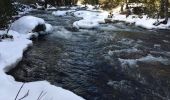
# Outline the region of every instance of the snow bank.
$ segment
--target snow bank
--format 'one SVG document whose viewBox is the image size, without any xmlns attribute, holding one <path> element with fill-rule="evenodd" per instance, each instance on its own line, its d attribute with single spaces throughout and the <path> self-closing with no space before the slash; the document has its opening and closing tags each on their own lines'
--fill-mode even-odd
<svg viewBox="0 0 170 100">
<path fill-rule="evenodd" d="M 95 11 L 89 11 L 83 10 L 81 11 L 77 11 L 73 14 L 77 17 L 81 17 L 85 20 L 91 21 L 89 20 L 94 21 L 95 21 L 99 23 L 103 23 L 106 21 L 104 21 L 108 16 L 108 12 L 104 11 L 97 11 L 99 12 Z"/>
<path fill-rule="evenodd" d="M 76 27 L 78 30 L 79 28 L 86 29 L 96 28 L 100 25 L 95 21 L 83 20 L 82 20 L 78 21 L 77 21 L 73 23 L 73 27 Z"/>
<path fill-rule="evenodd" d="M 22 82 L 16 82 L 13 77 L 6 74 L 5 72 L 9 71 L 11 69 L 16 66 L 17 63 L 22 60 L 24 50 L 25 51 L 31 44 L 32 46 L 32 41 L 28 39 L 33 35 L 35 35 L 35 33 L 27 33 L 25 32 L 30 32 L 36 25 L 40 24 L 45 23 L 44 20 L 31 16 L 27 16 L 20 19 L 13 23 L 11 29 L 8 34 L 12 35 L 13 37 L 13 39 L 5 39 L 0 42 L 0 100 L 14 100 L 20 88 L 23 84 Z M 33 82 L 25 83 L 22 89 L 17 98 L 17 100 L 21 99 L 22 97 L 28 93 L 28 96 L 25 97 L 24 100 L 37 100 L 40 94 L 42 93 L 43 96 L 42 96 L 41 100 L 84 100 L 84 99 L 67 90 L 52 85 L 48 82 L 44 81 L 41 81 L 37 82 Z M 46 27 L 46 31 L 50 31 L 52 27 L 50 24 L 45 24 L 47 28 Z M 6 31 L 0 31 L 0 34 L 2 34 L 6 33 Z"/>
<path fill-rule="evenodd" d="M 1 47 L 0 52 L 0 70 L 6 71 L 5 72 L 9 70 L 9 68 L 8 67 L 12 65 L 14 65 L 21 60 L 23 51 L 30 45 L 32 44 L 32 41 L 29 40 L 25 38 L 26 36 L 21 35 L 17 32 L 13 31 L 9 31 L 9 34 L 12 35 L 13 35 L 14 39 L 9 41 L 7 40 L 3 40 L 5 41 L 0 42 L 0 49 Z M 1 33 L 5 33 L 5 31 L 1 31 L 0 33 L 3 34 Z"/>
<path fill-rule="evenodd" d="M 61 17 L 65 16 L 70 13 L 76 11 L 74 10 L 63 10 L 65 11 L 61 10 L 63 11 L 57 10 L 59 11 L 53 11 L 52 14 L 53 15 Z"/>
<path fill-rule="evenodd" d="M 80 20 L 73 23 L 73 26 L 77 28 L 83 28 L 87 29 L 86 28 L 88 29 L 95 28 L 99 27 L 99 24 L 104 23 L 105 23 L 105 19 L 107 18 L 109 13 L 106 11 L 98 10 L 94 10 L 95 6 L 89 5 L 86 6 L 87 10 L 80 10 L 76 11 L 76 9 L 84 7 L 84 5 L 78 5 L 80 6 L 71 7 L 71 10 L 64 10 L 60 11 L 60 10 L 52 12 L 53 15 L 58 16 L 65 16 L 70 13 L 71 13 L 75 14 L 73 15 L 77 17 L 82 17 L 83 19 L 84 20 Z"/>
<path fill-rule="evenodd" d="M 96 25 L 95 27 L 98 27 L 100 23 L 105 23 L 105 19 L 107 19 L 109 14 L 109 12 L 100 10 L 94 10 L 95 6 L 87 5 L 86 10 L 82 10 L 76 11 L 75 10 L 76 8 L 80 8 L 85 7 L 84 5 L 80 5 L 76 7 L 72 7 L 71 9 L 75 11 L 67 10 L 62 11 L 58 10 L 60 11 L 54 11 L 52 14 L 56 16 L 64 16 L 68 14 L 66 13 L 74 12 L 74 16 L 78 17 L 82 17 L 83 19 L 84 20 L 77 21 L 74 23 L 73 24 L 74 27 L 79 28 L 88 28 L 86 29 L 94 28 L 94 24 L 95 25 Z M 137 15 L 131 15 L 126 18 L 126 15 L 123 15 L 118 13 L 118 9 L 120 10 L 119 8 L 115 11 L 114 9 L 113 13 L 113 17 L 112 19 L 113 23 L 115 21 L 122 21 L 127 23 L 134 24 L 134 25 L 148 29 L 170 29 L 170 20 L 169 18 L 168 24 L 164 25 L 165 24 L 161 24 L 158 26 L 153 25 L 156 21 L 157 23 L 157 19 L 148 18 L 147 15 L 140 16 L 140 17 Z M 159 19 L 159 21 L 161 21 L 164 19 Z M 139 4 L 140 7 L 142 5 L 140 4 Z M 138 5 L 134 5 L 137 6 L 138 6 Z M 97 24 L 98 22 L 98 26 Z"/>
<path fill-rule="evenodd" d="M 29 33 L 33 31 L 37 25 L 45 25 L 46 27 L 47 32 L 49 32 L 52 28 L 48 23 L 47 25 L 43 19 L 32 16 L 25 16 L 23 17 L 22 17 L 14 22 L 15 23 L 12 23 L 10 30 L 13 30 L 19 33 L 25 34 Z"/>
<path fill-rule="evenodd" d="M 90 29 L 91 28 L 95 28 L 99 27 L 100 22 L 101 23 L 105 23 L 105 18 L 107 18 L 108 14 L 108 12 L 103 12 L 105 11 L 101 12 L 91 11 L 81 10 L 83 11 L 76 11 L 74 14 L 74 16 L 78 17 L 82 17 L 84 19 L 74 22 L 73 25 L 74 27 L 79 28 L 85 28 Z"/>
<path fill-rule="evenodd" d="M 153 25 L 156 21 L 157 23 L 157 19 L 148 18 L 147 15 L 140 16 L 142 17 L 140 18 L 136 15 L 131 15 L 126 18 L 126 15 L 122 15 L 117 13 L 114 13 L 114 15 L 112 19 L 113 21 L 117 20 L 115 21 L 122 21 L 133 24 L 137 26 L 138 26 L 148 29 L 170 29 L 170 18 L 167 24 L 166 25 L 162 24 L 157 26 Z M 159 19 L 159 21 L 161 21 L 164 19 Z"/>
</svg>

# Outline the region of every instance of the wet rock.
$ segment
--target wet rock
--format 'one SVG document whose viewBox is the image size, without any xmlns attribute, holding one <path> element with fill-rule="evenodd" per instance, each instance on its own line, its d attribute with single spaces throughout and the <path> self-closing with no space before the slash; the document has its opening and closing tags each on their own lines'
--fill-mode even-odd
<svg viewBox="0 0 170 100">
<path fill-rule="evenodd" d="M 33 32 L 39 32 L 47 30 L 46 29 L 46 28 L 45 24 L 38 24 L 33 30 Z"/>
</svg>

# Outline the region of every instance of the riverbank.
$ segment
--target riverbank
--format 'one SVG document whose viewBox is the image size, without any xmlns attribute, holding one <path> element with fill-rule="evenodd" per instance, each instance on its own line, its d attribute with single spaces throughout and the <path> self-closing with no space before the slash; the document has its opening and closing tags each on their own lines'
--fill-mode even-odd
<svg viewBox="0 0 170 100">
<path fill-rule="evenodd" d="M 0 35 L 3 36 L 4 34 L 8 34 L 6 35 L 11 37 L 9 38 L 2 38 L 0 42 L 0 82 L 1 80 L 0 87 L 0 100 L 15 100 L 24 98 L 24 100 L 33 100 L 39 98 L 39 99 L 48 100 L 52 100 L 50 99 L 56 100 L 60 99 L 61 100 L 66 100 L 70 99 L 77 100 L 82 100 L 84 99 L 80 97 L 71 92 L 60 87 L 52 86 L 49 82 L 45 81 L 29 82 L 25 83 L 21 82 L 17 82 L 12 76 L 6 74 L 9 70 L 13 69 L 22 59 L 24 51 L 28 49 L 29 47 L 33 45 L 32 40 L 30 40 L 30 38 L 38 36 L 39 33 L 33 32 L 38 25 L 44 25 L 45 29 L 43 33 L 47 33 L 52 31 L 52 27 L 51 25 L 46 23 L 43 19 L 31 16 L 24 16 L 17 20 L 13 23 L 12 24 L 8 33 L 7 32 L 6 30 L 2 30 L 0 31 Z M 18 16 L 20 16 L 25 13 L 27 12 L 25 12 Z"/>
</svg>

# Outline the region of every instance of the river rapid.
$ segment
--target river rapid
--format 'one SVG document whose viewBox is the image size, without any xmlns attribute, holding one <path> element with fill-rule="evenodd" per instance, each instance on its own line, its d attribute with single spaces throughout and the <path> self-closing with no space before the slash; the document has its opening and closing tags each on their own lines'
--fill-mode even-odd
<svg viewBox="0 0 170 100">
<path fill-rule="evenodd" d="M 166 100 L 170 99 L 170 31 L 166 30 L 148 30 L 144 29 L 120 22 L 117 23 L 101 24 L 99 28 L 95 29 L 80 29 L 80 30 L 73 28 L 72 24 L 76 21 L 81 19 L 71 15 L 60 17 L 53 16 L 51 11 L 42 11 L 36 10 L 28 14 L 42 18 L 47 22 L 51 24 L 54 28 L 53 32 L 48 35 L 40 37 L 34 40 L 34 45 L 27 50 L 24 54 L 23 60 L 19 63 L 17 67 L 11 70 L 8 74 L 12 75 L 17 81 L 26 82 L 38 81 L 42 80 L 46 80 L 53 84 L 53 85 L 60 86 L 66 89 L 70 90 L 88 100 Z"/>
</svg>

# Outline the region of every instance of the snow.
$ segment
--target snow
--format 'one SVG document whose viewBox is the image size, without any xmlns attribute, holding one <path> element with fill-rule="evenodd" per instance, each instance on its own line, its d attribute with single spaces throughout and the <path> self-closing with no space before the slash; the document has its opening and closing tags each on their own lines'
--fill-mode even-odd
<svg viewBox="0 0 170 100">
<path fill-rule="evenodd" d="M 15 31 L 19 33 L 26 34 L 32 32 L 34 28 L 38 25 L 45 24 L 46 26 L 46 30 L 47 32 L 51 31 L 52 27 L 50 24 L 45 23 L 45 21 L 43 19 L 32 16 L 26 16 L 22 17 L 17 20 L 13 23 L 12 24 L 10 30 L 11 30 Z"/>
<path fill-rule="evenodd" d="M 82 11 L 77 11 L 73 14 L 77 17 L 81 17 L 85 20 L 90 21 L 95 21 L 99 23 L 104 23 L 106 18 L 108 17 L 108 12 L 106 11 L 92 11 L 80 10 Z"/>
<path fill-rule="evenodd" d="M 101 10 L 97 11 L 91 10 L 92 11 L 88 10 L 79 10 L 81 11 L 76 11 L 74 12 L 74 16 L 78 17 L 82 17 L 83 19 L 79 21 L 77 21 L 74 23 L 73 24 L 74 27 L 79 28 L 85 28 L 90 29 L 88 28 L 100 27 L 98 26 L 102 23 L 105 23 L 105 19 L 108 18 L 109 12 L 105 11 L 99 11 Z M 158 26 L 153 25 L 156 21 L 157 23 L 157 19 L 148 18 L 147 15 L 143 15 L 140 19 L 138 15 L 131 15 L 126 18 L 126 15 L 122 15 L 118 13 L 113 13 L 113 18 L 110 20 L 115 21 L 115 20 L 118 21 L 122 21 L 127 23 L 134 24 L 136 26 L 142 27 L 148 29 L 170 29 L 170 20 L 169 18 L 168 24 L 164 25 L 165 24 L 162 24 Z M 161 21 L 164 19 L 159 19 L 159 21 Z"/>
<path fill-rule="evenodd" d="M 168 22 L 168 23 L 164 25 L 165 24 L 162 24 L 158 26 L 153 25 L 156 21 L 157 23 L 157 19 L 155 19 L 147 17 L 147 15 L 142 15 L 142 18 L 139 18 L 138 15 L 131 15 L 126 18 L 126 15 L 122 15 L 117 13 L 114 13 L 114 15 L 112 19 L 113 21 L 117 20 L 118 21 L 123 21 L 127 23 L 134 24 L 134 25 L 148 29 L 170 29 L 170 18 Z M 159 19 L 159 21 L 161 21 L 164 19 Z"/>
<path fill-rule="evenodd" d="M 0 70 L 7 71 L 10 69 L 8 68 L 10 65 L 14 65 L 21 60 L 23 51 L 30 45 L 32 44 L 32 41 L 31 41 L 27 39 L 24 39 L 26 38 L 22 35 L 21 35 L 17 32 L 13 31 L 9 31 L 9 34 L 13 34 L 14 40 L 9 41 L 5 40 L 2 42 L 0 42 L 0 59 L 1 57 L 0 62 Z M 3 32 L 2 30 L 1 33 Z M 16 47 L 17 46 L 19 47 Z"/>
<path fill-rule="evenodd" d="M 87 6 L 86 4 L 87 10 L 93 10 L 95 7 L 91 5 L 87 4 Z"/>
<path fill-rule="evenodd" d="M 90 29 L 95 27 L 95 28 L 100 26 L 100 24 L 105 23 L 105 19 L 107 19 L 109 14 L 109 12 L 108 11 L 104 11 L 99 9 L 100 10 L 94 10 L 95 6 L 89 5 L 85 5 L 87 6 L 86 8 L 88 9 L 84 10 L 78 10 L 76 11 L 77 8 L 81 8 L 86 6 L 79 4 L 78 6 L 72 7 L 71 6 L 71 10 L 64 10 L 60 11 L 60 10 L 52 12 L 53 15 L 58 16 L 65 16 L 68 14 L 66 13 L 74 12 L 74 16 L 84 18 L 81 20 L 77 21 L 73 23 L 73 26 L 77 28 L 85 28 Z M 162 21 L 164 19 L 156 19 L 150 18 L 146 15 L 141 15 L 140 17 L 137 15 L 129 15 L 127 18 L 126 15 L 119 14 L 120 8 L 120 6 L 115 9 L 113 9 L 113 18 L 112 16 L 111 21 L 119 21 L 127 23 L 134 24 L 136 26 L 138 26 L 147 29 L 170 29 L 170 18 L 167 24 L 161 24 L 157 26 L 153 25 L 158 21 Z M 142 2 L 137 4 L 131 4 L 131 6 L 143 6 Z M 67 7 L 63 7 L 61 8 L 65 8 Z"/>
<path fill-rule="evenodd" d="M 88 29 L 100 27 L 99 26 L 100 23 L 105 23 L 105 18 L 107 18 L 108 14 L 109 13 L 105 11 L 99 12 L 100 11 L 96 12 L 98 11 L 92 11 L 80 10 L 82 11 L 78 11 L 74 12 L 74 16 L 78 17 L 82 17 L 84 19 L 74 22 L 73 25 L 74 27 L 79 28 L 83 28 Z"/>
<path fill-rule="evenodd" d="M 23 53 L 28 47 L 32 45 L 32 41 L 28 39 L 33 35 L 37 35 L 37 33 L 33 33 L 31 32 L 34 27 L 39 24 L 43 24 L 47 25 L 46 26 L 46 31 L 49 32 L 52 30 L 52 26 L 50 24 L 46 24 L 45 23 L 42 19 L 31 16 L 24 16 L 12 24 L 12 25 L 11 29 L 8 34 L 13 36 L 13 39 L 5 39 L 0 42 L 0 100 L 15 100 L 15 98 L 20 88 L 23 84 L 22 82 L 18 82 L 11 76 L 6 74 L 5 72 L 7 72 L 13 68 L 22 60 L 23 54 Z M 36 82 L 32 82 L 24 83 L 24 85 L 22 89 L 17 98 L 17 100 L 19 100 L 21 98 L 28 92 L 28 96 L 23 99 L 26 100 L 36 100 L 39 96 L 41 92 L 42 92 L 44 96 L 42 96 L 41 100 L 84 100 L 83 98 L 76 95 L 72 92 L 64 89 L 60 87 L 57 87 L 53 85 L 46 81 L 38 81 Z M 0 34 L 4 34 L 7 32 L 2 30 L 1 32 L 0 30 Z"/>
<path fill-rule="evenodd" d="M 22 60 L 23 54 L 23 53 L 28 47 L 32 45 L 32 41 L 28 39 L 34 35 L 38 37 L 38 33 L 33 33 L 32 31 L 36 26 L 40 24 L 44 24 L 46 27 L 46 32 L 49 33 L 53 31 L 53 27 L 49 24 L 44 21 L 43 19 L 32 16 L 24 16 L 13 23 L 8 34 L 12 35 L 15 39 L 6 39 L 1 41 L 0 44 L 0 96 L 0 100 L 14 100 L 17 93 L 23 83 L 21 82 L 16 82 L 15 79 L 11 76 L 8 75 L 4 72 L 7 72 L 16 66 L 17 63 Z M 29 95 L 23 100 L 36 100 L 41 92 L 44 92 L 45 94 L 42 98 L 42 100 L 85 100 L 71 92 L 60 87 L 57 87 L 53 85 L 46 81 L 39 81 L 37 82 L 31 82 L 25 83 L 18 97 L 18 99 L 24 96 L 27 92 L 29 89 Z M 75 9 L 82 6 L 83 5 L 76 7 L 72 7 L 71 10 L 60 11 L 60 10 L 52 12 L 53 15 L 58 16 L 63 16 L 67 15 L 68 12 L 74 12 L 74 16 L 78 17 L 82 17 L 83 19 L 75 22 L 74 21 L 73 26 L 79 29 L 80 28 L 90 29 L 93 28 L 97 28 L 99 27 L 101 23 L 105 23 L 105 19 L 109 16 L 109 12 L 106 11 L 94 10 L 94 6 L 88 5 L 87 6 L 87 10 L 83 10 L 77 11 L 73 10 Z M 141 19 L 136 15 L 130 15 L 130 16 L 126 18 L 126 15 L 122 15 L 118 13 L 114 13 L 114 15 L 112 19 L 112 21 L 118 20 L 119 21 L 123 21 L 127 23 L 129 23 L 148 29 L 169 29 L 170 27 L 170 20 L 169 18 L 168 24 L 164 25 L 162 24 L 158 26 L 157 26 L 152 25 L 158 20 L 156 19 L 149 18 L 145 15 L 143 15 Z M 170 65 L 170 61 L 167 59 L 160 56 L 161 57 L 155 57 L 149 54 L 145 57 L 144 57 L 137 59 L 123 59 L 119 58 L 120 63 L 124 66 L 128 65 L 131 66 L 137 66 L 137 62 L 152 63 L 158 62 L 165 65 Z M 71 33 L 63 28 L 59 27 L 58 30 L 55 30 L 57 34 L 56 35 L 60 37 L 64 37 L 67 38 L 71 37 Z M 130 49 L 127 49 L 111 51 L 108 52 L 109 55 L 113 55 L 113 53 L 124 52 L 126 51 L 128 53 L 133 52 L 137 52 L 138 50 L 134 48 Z M 0 34 L 3 34 L 7 31 L 0 31 Z M 48 7 L 48 9 L 55 9 L 55 7 Z M 42 8 L 43 7 L 38 5 L 37 4 L 38 8 Z M 155 47 L 159 47 L 159 45 L 155 44 Z M 125 41 L 128 44 L 132 42 Z M 159 19 L 160 22 L 163 19 Z M 167 42 L 166 39 L 165 42 Z"/>
<path fill-rule="evenodd" d="M 51 33 L 53 30 L 53 28 L 51 24 L 46 23 L 45 25 L 46 27 L 46 31 L 47 33 Z"/>
<path fill-rule="evenodd" d="M 47 4 L 47 10 L 55 10 L 57 8 L 51 5 Z"/>
<path fill-rule="evenodd" d="M 76 11 L 72 9 L 73 10 L 66 10 L 62 11 L 58 10 L 59 11 L 54 11 L 53 10 L 52 15 L 61 17 L 65 16 L 70 13 Z"/>
<path fill-rule="evenodd" d="M 86 29 L 97 28 L 99 25 L 97 22 L 88 20 L 79 20 L 81 21 L 77 21 L 73 23 L 73 27 L 76 27 L 78 30 L 79 28 Z"/>
<path fill-rule="evenodd" d="M 41 6 L 37 3 L 36 2 L 37 9 L 42 9 L 44 7 L 42 6 Z"/>
<path fill-rule="evenodd" d="M 60 10 L 52 12 L 53 15 L 58 16 L 66 16 L 67 13 L 74 12 L 74 16 L 78 17 L 82 17 L 84 19 L 74 22 L 73 25 L 74 27 L 79 28 L 87 28 L 85 29 L 97 28 L 99 25 L 99 23 L 104 23 L 104 19 L 107 18 L 108 15 L 107 12 L 100 12 L 90 11 L 82 10 L 78 11 L 72 10 L 67 10 L 61 11 Z"/>
<path fill-rule="evenodd" d="M 131 7 L 145 7 L 145 4 L 143 3 L 129 3 L 128 6 Z"/>
<path fill-rule="evenodd" d="M 15 9 L 18 11 L 15 11 L 19 14 L 15 16 L 19 16 L 27 13 L 33 10 L 34 9 L 29 6 L 24 4 L 22 4 L 18 2 L 14 2 L 13 4 L 12 2 L 13 6 L 14 6 L 18 7 Z"/>
</svg>

